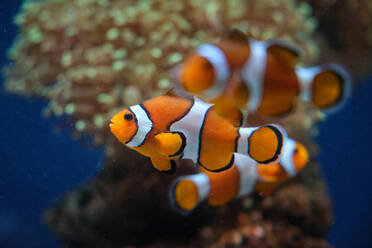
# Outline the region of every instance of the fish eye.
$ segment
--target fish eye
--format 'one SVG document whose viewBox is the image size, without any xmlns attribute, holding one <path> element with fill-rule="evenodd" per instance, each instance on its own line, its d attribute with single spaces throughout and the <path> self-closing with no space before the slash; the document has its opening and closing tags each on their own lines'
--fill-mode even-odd
<svg viewBox="0 0 372 248">
<path fill-rule="evenodd" d="M 295 148 L 294 153 L 295 154 L 299 153 L 299 152 L 298 148 Z"/>
<path fill-rule="evenodd" d="M 133 119 L 133 115 L 128 113 L 124 115 L 124 119 L 128 121 L 131 121 Z"/>
</svg>

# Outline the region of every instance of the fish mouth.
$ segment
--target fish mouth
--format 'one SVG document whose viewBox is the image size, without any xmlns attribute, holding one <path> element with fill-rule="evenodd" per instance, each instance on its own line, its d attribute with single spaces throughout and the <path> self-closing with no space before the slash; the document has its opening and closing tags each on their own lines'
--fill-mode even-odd
<svg viewBox="0 0 372 248">
<path fill-rule="evenodd" d="M 115 123 L 111 120 L 110 119 L 109 127 L 112 129 L 114 127 Z"/>
</svg>

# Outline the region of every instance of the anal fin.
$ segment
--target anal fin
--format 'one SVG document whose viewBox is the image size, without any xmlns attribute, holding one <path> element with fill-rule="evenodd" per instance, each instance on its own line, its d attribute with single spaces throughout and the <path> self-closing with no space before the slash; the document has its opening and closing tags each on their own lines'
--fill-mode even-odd
<svg viewBox="0 0 372 248">
<path fill-rule="evenodd" d="M 176 168 L 176 164 L 174 160 L 165 159 L 156 157 L 152 157 L 151 160 L 152 163 L 154 167 L 155 168 L 160 171 L 164 173 L 171 174 L 175 172 Z"/>
</svg>

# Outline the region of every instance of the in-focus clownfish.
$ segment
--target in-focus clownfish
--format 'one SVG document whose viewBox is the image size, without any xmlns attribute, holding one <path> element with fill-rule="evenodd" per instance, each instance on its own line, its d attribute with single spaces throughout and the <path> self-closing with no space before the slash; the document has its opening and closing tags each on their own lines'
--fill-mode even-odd
<svg viewBox="0 0 372 248">
<path fill-rule="evenodd" d="M 257 111 L 264 116 L 276 116 L 288 113 L 292 110 L 295 99 L 300 95 L 304 101 L 310 101 L 316 109 L 328 110 L 341 105 L 350 94 L 350 76 L 340 65 L 330 64 L 309 68 L 295 67 L 302 50 L 295 45 L 279 40 L 260 41 L 252 39 L 248 40 L 245 35 L 233 30 L 229 38 L 222 41 L 218 44 L 205 44 L 198 47 L 177 70 L 177 80 L 184 90 L 196 95 L 206 101 L 214 103 L 221 114 L 235 124 L 241 122 L 238 108 L 246 108 L 250 111 Z"/>
<path fill-rule="evenodd" d="M 307 162 L 308 158 L 308 154 L 306 148 L 301 144 L 290 139 L 286 139 L 283 154 L 278 163 L 267 165 L 258 164 L 248 157 L 240 154 L 236 154 L 234 164 L 232 167 L 222 172 L 216 173 L 206 171 L 192 175 L 183 176 L 175 180 L 172 185 L 170 191 L 170 199 L 172 204 L 178 209 L 182 211 L 191 211 L 203 200 L 208 199 L 209 205 L 216 206 L 224 205 L 234 199 L 255 192 L 263 193 L 265 195 L 269 194 L 275 187 L 289 178 L 294 176 L 303 169 Z"/>
<path fill-rule="evenodd" d="M 204 102 L 197 98 L 189 99 L 173 96 L 165 95 L 148 100 L 143 103 L 125 109 L 116 114 L 111 120 L 110 129 L 120 142 L 142 154 L 150 158 L 155 168 L 164 172 L 172 172 L 175 168 L 174 160 L 180 158 L 191 159 L 206 169 L 212 171 L 219 171 L 224 170 L 232 166 L 234 159 L 234 153 L 244 154 L 261 163 L 269 163 L 275 161 L 281 154 L 284 131 L 274 125 L 267 125 L 259 127 L 245 128 L 236 128 L 223 118 L 216 114 L 211 105 Z"/>
</svg>

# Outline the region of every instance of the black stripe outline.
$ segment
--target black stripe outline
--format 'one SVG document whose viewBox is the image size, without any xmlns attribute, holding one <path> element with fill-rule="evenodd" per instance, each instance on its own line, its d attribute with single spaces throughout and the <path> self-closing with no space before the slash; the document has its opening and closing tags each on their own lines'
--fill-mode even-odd
<svg viewBox="0 0 372 248">
<path fill-rule="evenodd" d="M 213 172 L 220 172 L 228 169 L 232 167 L 235 161 L 235 155 L 234 152 L 228 164 L 225 166 L 221 168 L 214 170 L 210 170 L 212 169 L 207 168 L 201 164 L 199 162 L 199 165 L 208 171 Z"/>
<path fill-rule="evenodd" d="M 235 139 L 235 145 L 234 152 L 237 152 L 238 150 L 238 142 L 240 138 L 240 131 L 239 133 L 240 128 L 235 129 L 237 130 L 237 135 Z"/>
<path fill-rule="evenodd" d="M 243 125 L 244 121 L 244 115 L 240 109 L 239 112 L 240 118 L 239 123 L 239 127 L 241 127 Z"/>
<path fill-rule="evenodd" d="M 210 111 L 212 106 L 210 106 L 205 113 L 203 117 L 203 120 L 201 126 L 199 130 L 198 137 L 198 146 L 197 157 L 196 159 L 197 163 L 203 167 L 204 167 L 200 161 L 200 152 L 202 144 L 202 134 L 204 129 L 206 117 L 209 112 Z"/>
<path fill-rule="evenodd" d="M 191 105 L 190 106 L 184 113 L 174 120 L 168 124 L 167 128 L 165 129 L 168 131 L 173 132 L 171 131 L 170 130 L 171 125 L 185 117 L 191 110 L 195 103 L 195 102 L 194 98 L 190 99 L 186 98 L 185 99 L 190 101 Z M 185 148 L 187 144 L 187 139 L 185 136 Z M 184 158 L 183 157 L 183 154 L 181 154 L 180 159 Z M 184 151 L 184 148 L 183 149 Z"/>
<path fill-rule="evenodd" d="M 225 166 L 215 170 L 211 170 L 201 163 L 200 158 L 200 152 L 202 144 L 202 134 L 205 124 L 205 120 L 207 116 L 207 115 L 211 109 L 212 105 L 206 112 L 203 119 L 202 126 L 201 126 L 198 138 L 199 142 L 198 141 L 198 145 L 197 162 L 200 166 L 209 171 L 214 172 L 218 172 L 223 171 L 230 168 L 234 163 L 234 153 L 232 156 L 228 164 Z M 234 142 L 234 152 L 235 152 L 237 148 L 237 144 L 239 136 L 240 136 L 239 131 L 238 134 Z"/>
<path fill-rule="evenodd" d="M 176 171 L 176 162 L 174 160 L 170 160 L 171 168 L 168 170 L 161 170 L 160 172 L 170 175 L 175 173 Z"/>
</svg>

